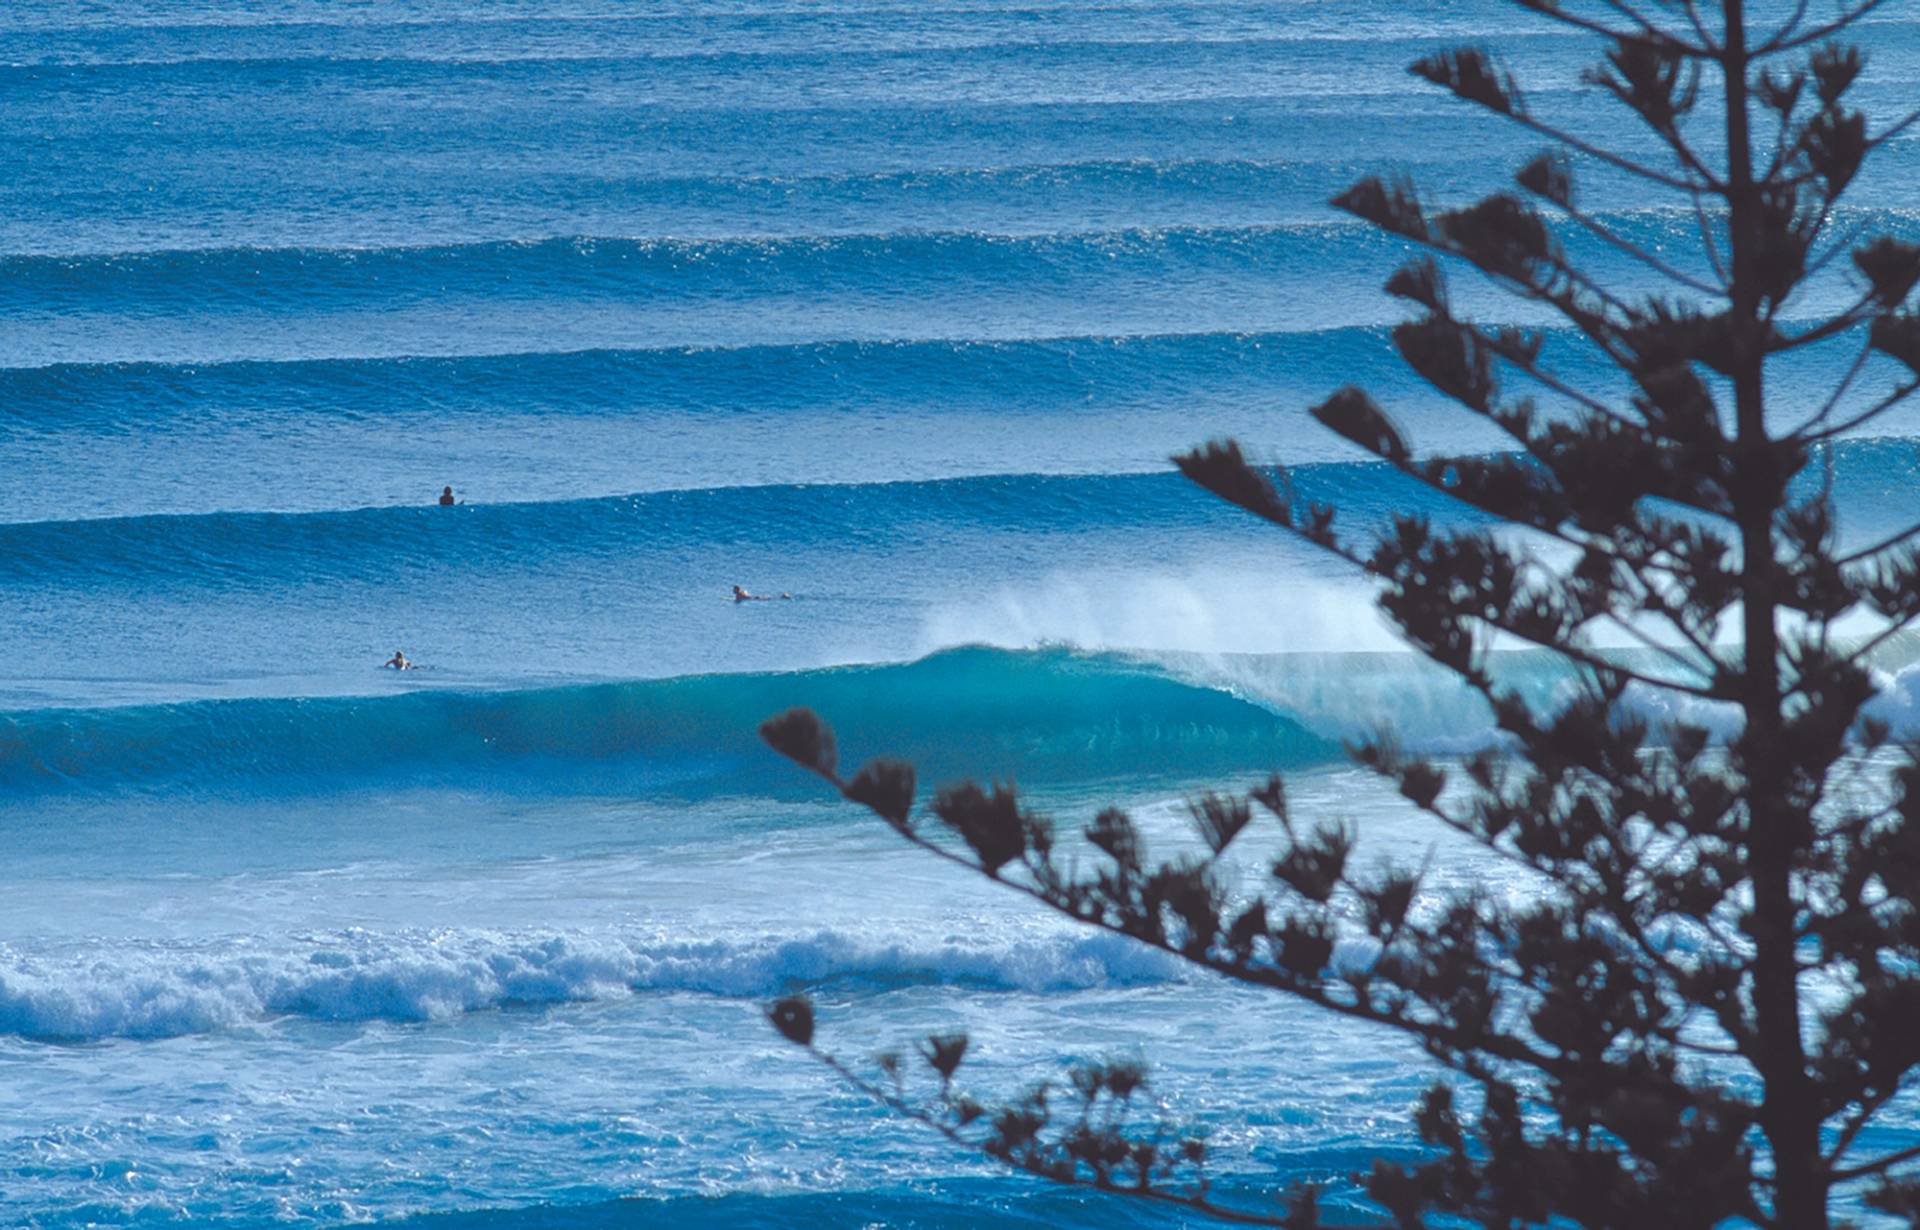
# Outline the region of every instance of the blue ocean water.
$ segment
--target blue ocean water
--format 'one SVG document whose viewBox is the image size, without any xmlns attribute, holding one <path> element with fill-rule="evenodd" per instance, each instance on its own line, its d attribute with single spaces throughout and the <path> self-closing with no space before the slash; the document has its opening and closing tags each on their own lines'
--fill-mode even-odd
<svg viewBox="0 0 1920 1230">
<path fill-rule="evenodd" d="M 1070 820 L 1112 801 L 1133 807 L 1156 844 L 1179 841 L 1185 792 L 1287 769 L 1301 810 L 1357 823 L 1367 852 L 1432 860 L 1437 880 L 1525 892 L 1506 872 L 1444 842 L 1341 756 L 1341 739 L 1382 722 L 1442 749 L 1485 737 L 1477 702 L 1393 648 L 1352 577 L 1180 482 L 1167 454 L 1230 433 L 1365 524 L 1404 510 L 1459 514 L 1354 457 L 1301 412 L 1338 383 L 1368 383 L 1422 445 L 1494 447 L 1399 368 L 1386 332 L 1399 311 L 1377 288 L 1401 251 L 1325 205 L 1358 174 L 1405 170 L 1446 199 L 1500 185 L 1537 144 L 1439 100 L 1403 70 L 1433 46 L 1495 38 L 1526 63 L 1535 109 L 1578 125 L 1605 113 L 1578 76 L 1595 49 L 1494 2 L 680 0 L 428 0 L 12 0 L 0 16 L 0 816 L 0 1221 L 41 1226 L 314 1226 L 373 1220 L 441 1227 L 1167 1226 L 1179 1219 L 1006 1178 L 853 1097 L 772 1036 L 760 1004 L 796 987 L 816 994 L 826 1041 L 856 1057 L 942 1027 L 973 1031 L 969 1078 L 1005 1092 L 1075 1057 L 1146 1055 L 1167 1113 L 1211 1133 L 1225 1186 L 1338 1176 L 1410 1145 L 1409 1109 L 1431 1074 L 1413 1049 L 1061 925 L 915 855 L 758 746 L 758 719 L 806 703 L 834 721 L 847 755 L 908 754 L 926 777 L 1011 775 Z M 1852 537 L 1911 516 L 1920 423 L 1895 417 L 1825 457 Z M 1584 200 L 1675 262 L 1695 261 L 1693 218 L 1601 168 L 1582 168 Z M 1920 80 L 1920 23 L 1895 15 L 1868 24 L 1863 99 L 1892 115 Z M 1887 147 L 1847 220 L 1913 237 L 1917 140 Z M 1837 367 L 1817 353 L 1780 375 L 1777 412 L 1811 414 Z M 1584 379 L 1607 380 L 1575 338 L 1547 329 L 1547 351 Z M 1571 241 L 1616 286 L 1645 289 L 1644 269 Z M 1462 280 L 1460 299 L 1506 322 L 1540 321 Z M 1503 667 L 1544 698 L 1565 681 L 1518 654 Z M 1896 645 L 1889 713 L 1920 694 Z M 1792 308 L 1808 315 L 1845 289 L 1836 272 Z M 732 583 L 793 599 L 732 604 Z M 381 672 L 396 645 L 423 669 Z"/>
</svg>

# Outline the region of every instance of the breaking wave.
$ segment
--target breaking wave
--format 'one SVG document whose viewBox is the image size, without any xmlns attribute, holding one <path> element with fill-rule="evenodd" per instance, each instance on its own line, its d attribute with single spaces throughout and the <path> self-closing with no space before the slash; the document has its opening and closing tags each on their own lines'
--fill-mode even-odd
<svg viewBox="0 0 1920 1230">
<path fill-rule="evenodd" d="M 827 984 L 873 989 L 912 985 L 965 985 L 984 989 L 1041 993 L 1165 981 L 1182 976 L 1178 962 L 1119 937 L 1073 934 L 989 944 L 958 942 L 885 943 L 826 929 L 807 935 L 695 941 L 600 933 L 407 932 L 383 935 L 355 931 L 313 937 L 288 949 L 264 954 L 246 940 L 197 945 L 120 945 L 82 953 L 26 955 L 0 946 L 0 1033 L 49 1040 L 150 1039 L 220 1031 L 283 1016 L 328 1021 L 433 1021 L 493 1009 L 615 999 L 638 993 L 678 991 L 757 999 L 800 987 Z"/>
<path fill-rule="evenodd" d="M 790 771 L 756 739 L 758 721 L 793 705 L 810 705 L 834 723 L 849 759 L 882 754 L 912 759 L 928 779 L 960 774 L 1017 776 L 1024 780 L 1092 780 L 1135 772 L 1141 763 L 1176 764 L 1191 773 L 1276 767 L 1329 758 L 1338 747 L 1286 717 L 1225 690 L 1188 683 L 1149 663 L 1058 649 L 1011 651 L 971 646 L 902 664 L 681 678 L 494 692 L 424 691 L 400 696 L 224 700 L 113 708 L 38 710 L 0 715 L 0 793 L 177 786 L 250 791 L 345 785 L 401 772 L 411 781 L 503 773 L 737 792 L 791 781 Z"/>
</svg>

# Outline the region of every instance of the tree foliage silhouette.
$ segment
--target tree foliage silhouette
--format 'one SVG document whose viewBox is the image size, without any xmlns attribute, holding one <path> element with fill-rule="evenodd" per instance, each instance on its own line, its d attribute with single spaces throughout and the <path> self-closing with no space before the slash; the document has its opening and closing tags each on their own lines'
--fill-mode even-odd
<svg viewBox="0 0 1920 1230">
<path fill-rule="evenodd" d="M 1194 850 L 1156 863 L 1124 811 L 1104 810 L 1082 832 L 1100 856 L 1088 874 L 1009 785 L 944 787 L 920 822 L 912 766 L 882 758 L 842 778 L 830 729 L 804 709 L 767 720 L 763 737 L 915 843 L 1088 926 L 1118 933 L 1229 979 L 1408 1035 L 1448 1072 L 1415 1113 L 1421 1160 L 1375 1163 L 1365 1193 L 1391 1225 L 1450 1216 L 1488 1224 L 1828 1226 L 1842 1196 L 1920 1223 L 1920 1147 L 1870 1149 L 1874 1126 L 1920 1059 L 1920 761 L 1873 715 L 1870 655 L 1920 612 L 1920 526 L 1869 544 L 1842 545 L 1821 446 L 1876 420 L 1914 392 L 1920 367 L 1920 246 L 1849 231 L 1840 204 L 1866 157 L 1916 118 L 1875 129 L 1850 101 L 1863 57 L 1833 41 L 1882 0 L 1850 0 L 1820 19 L 1803 0 L 1750 27 L 1746 3 L 1515 0 L 1519 7 L 1603 40 L 1604 59 L 1583 78 L 1652 133 L 1655 158 L 1586 138 L 1530 111 L 1515 78 L 1487 51 L 1468 47 L 1422 58 L 1413 73 L 1550 141 L 1507 190 L 1461 208 L 1429 207 L 1409 183 L 1363 179 L 1334 204 L 1418 249 L 1386 285 L 1412 312 L 1392 333 L 1405 364 L 1446 397 L 1513 441 L 1493 455 L 1424 456 L 1364 391 L 1343 387 L 1310 413 L 1398 472 L 1483 515 L 1451 528 L 1408 514 L 1367 536 L 1347 533 L 1332 507 L 1297 498 L 1283 469 L 1252 466 L 1234 441 L 1212 443 L 1174 459 L 1191 481 L 1377 579 L 1380 608 L 1410 645 L 1485 698 L 1500 736 L 1493 748 L 1444 762 L 1408 753 L 1383 735 L 1352 752 L 1434 822 L 1522 869 L 1540 888 L 1522 904 L 1425 886 L 1419 873 L 1356 867 L 1351 833 L 1296 817 L 1280 780 L 1194 800 Z M 923 1078 L 892 1054 L 867 1075 L 817 1046 L 811 1004 L 791 997 L 770 1010 L 775 1026 L 873 1097 L 1023 1171 L 1259 1224 L 1318 1225 L 1317 1192 L 1297 1187 L 1278 1204 L 1220 1197 L 1207 1179 L 1205 1148 L 1129 1114 L 1145 1075 L 1133 1064 L 1088 1065 L 1007 1105 L 986 1106 L 957 1091 L 964 1037 L 929 1038 Z M 1698 218 L 1697 267 L 1638 245 L 1576 192 L 1575 169 L 1653 184 Z M 1441 262 L 1472 269 L 1561 324 L 1561 332 L 1479 325 L 1455 314 Z M 1496 646 L 1549 650 L 1581 681 L 1571 701 L 1535 705 L 1499 680 Z M 1807 351 L 1829 356 L 1838 381 L 1821 405 L 1768 406 L 1769 373 Z M 1578 234 L 1639 263 L 1663 289 L 1648 297 L 1611 290 L 1575 264 L 1562 241 Z M 1219 857 L 1254 824 L 1268 826 L 1280 850 L 1257 892 L 1224 888 Z M 1337 938 L 1357 932 L 1377 940 L 1378 959 L 1350 973 L 1328 967 Z M 1604 359 L 1616 382 L 1589 388 L 1554 361 L 1578 348 Z"/>
</svg>

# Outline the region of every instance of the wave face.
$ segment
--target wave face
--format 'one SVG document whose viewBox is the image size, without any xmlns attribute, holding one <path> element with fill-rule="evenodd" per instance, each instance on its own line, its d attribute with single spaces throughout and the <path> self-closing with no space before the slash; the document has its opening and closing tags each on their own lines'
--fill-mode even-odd
<svg viewBox="0 0 1920 1230">
<path fill-rule="evenodd" d="M 1142 763 L 1168 762 L 1187 772 L 1268 767 L 1326 758 L 1334 746 L 1253 703 L 1183 682 L 1147 665 L 1062 650 L 1018 652 L 959 649 L 901 666 L 667 680 L 487 693 L 436 691 L 394 697 L 251 700 L 0 714 L 0 789 L 15 793 L 136 787 L 278 789 L 367 780 L 422 780 L 514 770 L 587 772 L 595 779 L 651 780 L 658 788 L 736 791 L 786 777 L 787 770 L 754 736 L 758 721 L 795 704 L 812 706 L 834 723 L 849 757 L 885 754 L 915 761 L 928 782 L 957 774 L 1048 780 L 1124 775 Z"/>
</svg>

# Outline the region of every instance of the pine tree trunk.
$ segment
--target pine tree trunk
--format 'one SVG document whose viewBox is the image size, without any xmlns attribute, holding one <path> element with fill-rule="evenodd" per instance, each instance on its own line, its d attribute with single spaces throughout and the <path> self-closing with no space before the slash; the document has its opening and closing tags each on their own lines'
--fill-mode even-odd
<svg viewBox="0 0 1920 1230">
<path fill-rule="evenodd" d="M 1826 1184 L 1819 1154 L 1819 1120 L 1802 1045 L 1790 877 L 1795 855 L 1808 829 L 1787 803 L 1783 759 L 1776 751 L 1783 737 L 1774 544 L 1771 518 L 1783 480 L 1774 463 L 1764 415 L 1765 331 L 1761 320 L 1756 260 L 1760 257 L 1759 194 L 1753 180 L 1747 80 L 1749 70 L 1743 0 L 1725 0 L 1727 161 L 1734 325 L 1743 333 L 1735 375 L 1737 480 L 1734 494 L 1743 552 L 1745 705 L 1750 857 L 1754 901 L 1750 932 L 1755 945 L 1753 998 L 1760 1053 L 1755 1057 L 1766 1088 L 1759 1121 L 1769 1143 L 1777 1187 L 1773 1211 L 1779 1225 L 1800 1230 L 1824 1230 L 1828 1225 Z"/>
</svg>

